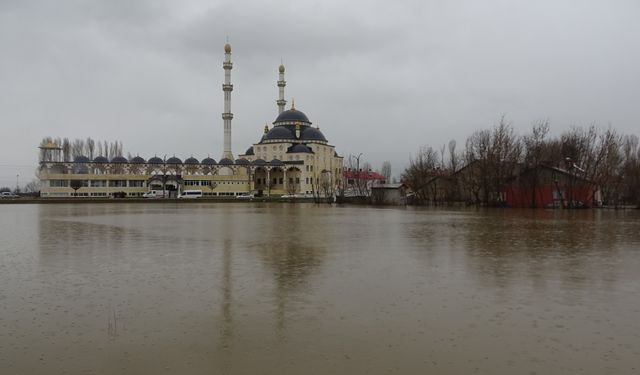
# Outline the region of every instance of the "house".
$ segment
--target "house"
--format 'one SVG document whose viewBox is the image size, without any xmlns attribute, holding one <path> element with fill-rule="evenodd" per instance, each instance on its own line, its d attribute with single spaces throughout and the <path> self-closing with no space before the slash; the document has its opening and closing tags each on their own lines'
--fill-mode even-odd
<svg viewBox="0 0 640 375">
<path fill-rule="evenodd" d="M 390 184 L 382 183 L 380 184 L 374 184 L 371 188 L 371 200 L 373 204 L 384 205 L 405 205 L 407 202 L 407 185 L 400 183 Z"/>
<path fill-rule="evenodd" d="M 535 168 L 525 168 L 517 175 L 512 178 L 505 187 L 506 205 L 510 207 L 535 208 L 547 208 L 590 207 L 600 201 L 600 191 L 594 184 L 577 173 L 568 171 L 560 168 L 548 165 L 541 165 Z"/>
<path fill-rule="evenodd" d="M 366 197 L 370 195 L 373 186 L 385 182 L 385 177 L 376 172 L 371 171 L 355 170 L 347 169 L 343 171 L 343 178 L 345 182 L 343 195 L 347 197 Z"/>
</svg>

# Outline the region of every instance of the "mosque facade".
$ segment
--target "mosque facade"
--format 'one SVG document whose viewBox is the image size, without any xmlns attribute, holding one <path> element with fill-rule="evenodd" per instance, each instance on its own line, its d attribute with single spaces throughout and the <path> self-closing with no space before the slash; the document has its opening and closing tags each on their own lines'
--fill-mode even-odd
<svg viewBox="0 0 640 375">
<path fill-rule="evenodd" d="M 232 149 L 232 127 L 231 96 L 233 89 L 231 74 L 233 66 L 231 59 L 231 46 L 227 43 L 224 47 L 224 110 L 222 114 L 224 143 L 220 161 L 207 156 L 200 160 L 192 156 L 183 160 L 175 156 L 165 159 L 156 156 L 149 158 L 116 156 L 110 159 L 99 155 L 92 158 L 84 155 L 68 156 L 59 144 L 48 142 L 40 145 L 39 170 L 42 197 L 107 197 L 115 195 L 133 197 L 139 197 L 152 190 L 160 191 L 175 196 L 186 190 L 202 191 L 203 197 L 237 196 L 252 193 L 258 196 L 311 195 L 329 196 L 338 191 L 343 183 L 343 159 L 329 142 L 319 128 L 314 126 L 305 113 L 295 108 L 293 101 L 290 109 L 286 109 L 285 90 L 285 67 L 280 64 L 277 84 L 279 95 L 276 101 L 278 114 L 271 127 L 265 125 L 264 131 L 259 140 L 235 158 Z"/>
</svg>

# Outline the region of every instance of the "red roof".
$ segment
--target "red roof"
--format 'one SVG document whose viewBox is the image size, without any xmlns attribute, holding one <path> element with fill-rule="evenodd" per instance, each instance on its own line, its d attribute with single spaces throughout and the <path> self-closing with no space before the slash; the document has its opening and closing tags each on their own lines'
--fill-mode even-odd
<svg viewBox="0 0 640 375">
<path fill-rule="evenodd" d="M 346 170 L 343 172 L 343 176 L 348 179 L 374 180 L 378 180 L 383 181 L 385 180 L 385 177 L 380 174 L 376 172 L 366 171 L 356 171 Z"/>
</svg>

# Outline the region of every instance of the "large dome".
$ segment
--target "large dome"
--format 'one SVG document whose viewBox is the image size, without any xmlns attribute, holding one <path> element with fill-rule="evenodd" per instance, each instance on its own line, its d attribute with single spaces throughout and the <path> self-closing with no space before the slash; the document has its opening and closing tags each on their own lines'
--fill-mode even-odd
<svg viewBox="0 0 640 375">
<path fill-rule="evenodd" d="M 273 123 L 274 125 L 278 125 L 280 123 L 286 123 L 290 122 L 294 123 L 299 121 L 304 124 L 312 124 L 304 113 L 295 109 L 289 109 L 279 114 L 279 115 Z"/>
<path fill-rule="evenodd" d="M 287 139 L 295 139 L 295 133 L 293 133 L 285 126 L 276 126 L 271 129 L 263 138 L 264 140 Z"/>
<path fill-rule="evenodd" d="M 261 143 L 271 140 L 290 140 L 311 141 L 328 142 L 323 133 L 318 129 L 305 124 L 300 127 L 300 138 L 296 138 L 296 129 L 295 125 L 282 125 L 278 126 L 275 126 L 261 138 Z"/>
<path fill-rule="evenodd" d="M 326 142 L 327 140 L 323 134 L 319 129 L 309 126 L 302 130 L 301 137 L 302 140 L 311 140 L 322 141 Z"/>
</svg>

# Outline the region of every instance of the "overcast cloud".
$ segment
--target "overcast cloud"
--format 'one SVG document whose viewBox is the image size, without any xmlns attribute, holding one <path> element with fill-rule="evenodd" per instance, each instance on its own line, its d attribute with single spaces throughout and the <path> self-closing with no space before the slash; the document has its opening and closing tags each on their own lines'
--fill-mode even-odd
<svg viewBox="0 0 640 375">
<path fill-rule="evenodd" d="M 549 118 L 555 135 L 572 125 L 611 125 L 622 132 L 639 134 L 640 112 L 640 3 L 636 0 L 584 0 L 312 1 L 17 1 L 0 0 L 0 124 L 3 143 L 0 152 L 0 186 L 14 185 L 18 173 L 23 184 L 34 177 L 38 144 L 43 136 L 123 140 L 125 151 L 148 158 L 154 155 L 219 159 L 222 152 L 223 48 L 227 35 L 233 48 L 232 70 L 233 153 L 238 155 L 260 138 L 265 123 L 271 123 L 277 115 L 277 68 L 282 58 L 286 67 L 286 99 L 308 115 L 343 155 L 362 153 L 377 169 L 383 160 L 391 160 L 394 176 L 399 174 L 413 152 L 423 145 L 438 147 L 454 138 L 461 144 L 473 130 L 493 126 L 503 113 L 522 134 L 537 120 Z"/>
</svg>

